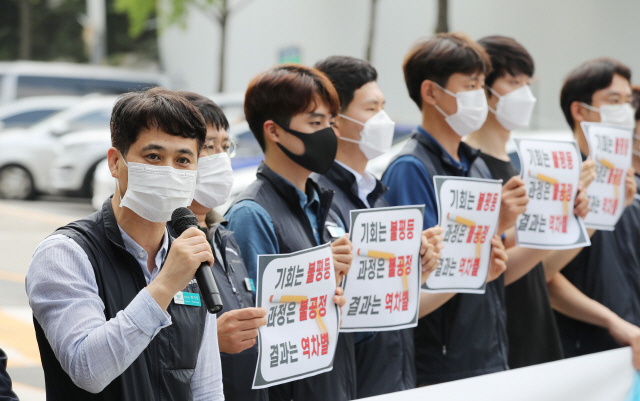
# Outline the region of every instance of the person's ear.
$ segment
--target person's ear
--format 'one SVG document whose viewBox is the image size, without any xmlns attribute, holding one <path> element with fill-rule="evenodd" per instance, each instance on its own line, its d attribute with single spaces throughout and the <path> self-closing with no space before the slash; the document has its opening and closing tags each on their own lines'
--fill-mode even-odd
<svg viewBox="0 0 640 401">
<path fill-rule="evenodd" d="M 423 104 L 427 104 L 433 106 L 436 104 L 435 91 L 436 86 L 434 82 L 430 80 L 424 80 L 421 85 L 421 91 L 420 91 Z"/>
<path fill-rule="evenodd" d="M 334 132 L 339 139 L 342 136 L 340 132 L 340 128 L 341 124 L 338 122 L 341 121 L 341 117 L 336 117 L 332 126 Z"/>
<path fill-rule="evenodd" d="M 575 125 L 580 125 L 581 122 L 586 121 L 586 118 L 585 113 L 589 111 L 584 107 L 581 105 L 579 101 L 573 101 L 570 106 L 570 111 L 572 118 L 574 121 Z"/>
<path fill-rule="evenodd" d="M 267 139 L 272 142 L 276 143 L 280 143 L 280 137 L 282 134 L 282 130 L 275 122 L 271 120 L 266 120 L 263 125 L 263 130 L 265 142 L 266 144 Z"/>
<path fill-rule="evenodd" d="M 108 151 L 108 155 L 107 156 L 109 169 L 111 173 L 112 177 L 118 179 L 121 172 L 120 165 L 118 162 L 122 157 L 119 151 L 115 147 L 111 147 Z"/>
</svg>

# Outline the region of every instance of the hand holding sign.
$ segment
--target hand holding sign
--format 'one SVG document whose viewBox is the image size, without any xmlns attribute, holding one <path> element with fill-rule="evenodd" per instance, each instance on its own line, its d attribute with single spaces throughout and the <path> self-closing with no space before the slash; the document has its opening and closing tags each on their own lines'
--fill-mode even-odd
<svg viewBox="0 0 640 401">
<path fill-rule="evenodd" d="M 347 275 L 351 266 L 353 259 L 353 246 L 347 235 L 346 235 L 331 243 L 331 247 L 336 275 L 336 281 L 338 286 L 342 283 L 343 277 Z"/>
<path fill-rule="evenodd" d="M 241 352 L 253 346 L 255 343 L 258 333 L 258 328 L 267 324 L 266 316 L 267 310 L 263 308 L 246 308 L 232 310 L 224 313 L 217 318 L 217 328 L 219 351 L 232 354 Z"/>
<path fill-rule="evenodd" d="M 496 234 L 491 240 L 492 249 L 490 266 L 489 267 L 489 271 L 486 282 L 490 282 L 496 279 L 505 272 L 507 267 L 506 264 L 508 257 L 503 243 L 500 237 Z"/>
<path fill-rule="evenodd" d="M 440 226 L 436 226 L 423 231 L 422 236 L 422 246 L 420 251 L 422 268 L 421 285 L 425 282 L 432 272 L 438 267 L 440 258 L 442 257 L 441 251 L 444 246 L 443 242 L 444 238 L 443 234 L 443 230 Z"/>
<path fill-rule="evenodd" d="M 526 211 L 526 207 L 529 201 L 524 181 L 519 176 L 514 176 L 502 187 L 502 196 L 499 221 L 498 234 L 501 234 L 508 229 L 514 226 L 519 215 Z"/>
<path fill-rule="evenodd" d="M 625 207 L 631 205 L 637 192 L 637 184 L 634 177 L 635 172 L 632 166 L 627 171 L 627 175 L 625 181 L 626 193 L 625 198 Z"/>
</svg>

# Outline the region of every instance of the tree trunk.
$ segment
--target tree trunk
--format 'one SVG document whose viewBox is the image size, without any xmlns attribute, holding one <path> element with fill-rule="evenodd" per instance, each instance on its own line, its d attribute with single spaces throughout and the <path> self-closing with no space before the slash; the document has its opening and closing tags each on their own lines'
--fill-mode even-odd
<svg viewBox="0 0 640 401">
<path fill-rule="evenodd" d="M 31 7 L 30 0 L 19 0 L 20 26 L 19 58 L 25 60 L 29 60 L 31 57 Z"/>
<path fill-rule="evenodd" d="M 448 21 L 448 0 L 438 0 L 438 18 L 436 30 L 436 34 L 439 33 L 444 33 L 449 32 Z"/>
<path fill-rule="evenodd" d="M 373 45 L 375 30 L 376 14 L 377 8 L 377 0 L 371 0 L 370 13 L 369 25 L 369 29 L 367 41 L 366 60 L 371 62 L 372 58 L 372 53 Z"/>
<path fill-rule="evenodd" d="M 224 92 L 225 88 L 224 84 L 225 82 L 225 68 L 226 46 L 226 40 L 227 28 L 228 14 L 225 6 L 225 10 L 221 13 L 220 24 L 221 34 L 220 38 L 219 59 L 219 73 L 218 92 Z"/>
</svg>

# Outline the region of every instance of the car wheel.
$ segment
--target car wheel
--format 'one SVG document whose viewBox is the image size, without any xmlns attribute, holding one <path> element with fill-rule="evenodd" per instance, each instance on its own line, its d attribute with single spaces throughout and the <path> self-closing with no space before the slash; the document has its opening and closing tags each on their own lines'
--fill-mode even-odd
<svg viewBox="0 0 640 401">
<path fill-rule="evenodd" d="M 7 166 L 0 169 L 0 198 L 20 200 L 32 199 L 35 195 L 35 191 L 33 179 L 30 173 L 22 167 L 13 165 L 11 166 Z"/>
</svg>

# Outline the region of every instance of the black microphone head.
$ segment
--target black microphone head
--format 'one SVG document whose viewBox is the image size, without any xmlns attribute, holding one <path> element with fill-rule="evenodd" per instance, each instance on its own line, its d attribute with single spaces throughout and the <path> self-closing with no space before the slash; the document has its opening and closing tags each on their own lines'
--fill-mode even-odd
<svg viewBox="0 0 640 401">
<path fill-rule="evenodd" d="M 178 237 L 187 229 L 192 226 L 198 227 L 198 222 L 192 211 L 185 207 L 181 207 L 174 210 L 171 217 L 171 224 Z"/>
</svg>

